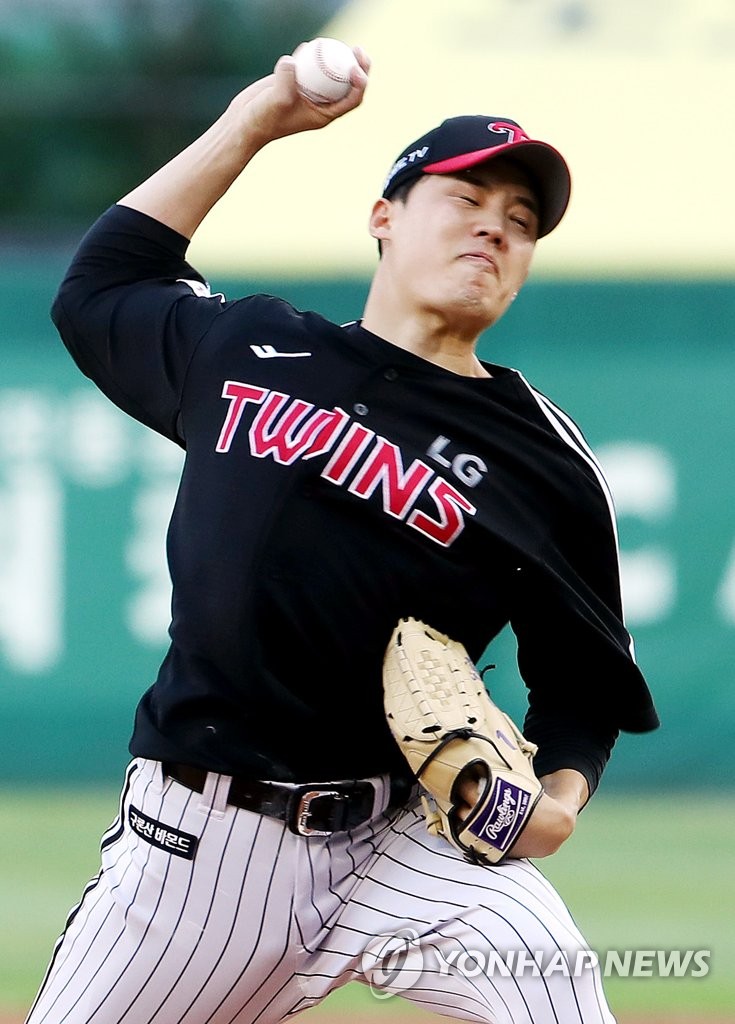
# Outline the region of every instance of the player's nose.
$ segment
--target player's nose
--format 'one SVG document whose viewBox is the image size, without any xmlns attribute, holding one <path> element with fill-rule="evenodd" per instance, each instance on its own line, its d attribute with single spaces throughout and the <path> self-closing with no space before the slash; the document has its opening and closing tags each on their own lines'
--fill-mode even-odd
<svg viewBox="0 0 735 1024">
<path fill-rule="evenodd" d="M 506 244 L 507 234 L 503 212 L 493 204 L 481 207 L 475 229 L 475 236 L 489 239 L 495 247 L 501 248 Z"/>
</svg>

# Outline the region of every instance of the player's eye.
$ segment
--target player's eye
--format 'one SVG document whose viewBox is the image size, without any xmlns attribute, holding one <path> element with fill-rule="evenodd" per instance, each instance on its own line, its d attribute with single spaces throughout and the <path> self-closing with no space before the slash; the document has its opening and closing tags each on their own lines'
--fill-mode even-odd
<svg viewBox="0 0 735 1024">
<path fill-rule="evenodd" d="M 535 217 L 524 212 L 512 213 L 509 219 L 522 233 L 529 235 L 535 230 Z"/>
<path fill-rule="evenodd" d="M 478 201 L 471 196 L 466 194 L 461 194 L 456 197 L 470 205 L 476 207 L 479 205 Z"/>
</svg>

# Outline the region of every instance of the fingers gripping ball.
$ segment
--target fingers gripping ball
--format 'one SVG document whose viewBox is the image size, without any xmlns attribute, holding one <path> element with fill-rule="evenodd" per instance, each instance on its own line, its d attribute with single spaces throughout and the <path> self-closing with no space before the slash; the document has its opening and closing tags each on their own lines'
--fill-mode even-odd
<svg viewBox="0 0 735 1024">
<path fill-rule="evenodd" d="M 359 65 L 352 49 L 344 43 L 331 38 L 317 38 L 298 47 L 294 55 L 296 81 L 299 91 L 315 104 L 329 104 L 344 98 L 351 89 L 350 74 Z"/>
<path fill-rule="evenodd" d="M 383 672 L 385 710 L 389 726 L 410 767 L 431 799 L 424 799 L 428 830 L 447 839 L 470 860 L 492 864 L 501 861 L 522 831 L 543 791 L 531 764 L 537 747 L 525 739 L 510 718 L 492 702 L 481 678 L 463 646 L 416 619 L 408 618 L 399 621 L 385 653 Z M 457 813 L 459 782 L 469 776 L 479 779 L 478 801 L 463 821 Z"/>
</svg>

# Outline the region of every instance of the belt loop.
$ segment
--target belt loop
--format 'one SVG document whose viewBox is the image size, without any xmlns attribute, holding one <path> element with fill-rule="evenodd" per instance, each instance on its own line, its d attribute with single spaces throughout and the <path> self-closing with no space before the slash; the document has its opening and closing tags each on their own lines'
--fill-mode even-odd
<svg viewBox="0 0 735 1024">
<path fill-rule="evenodd" d="M 213 772 L 208 772 L 199 803 L 200 810 L 220 818 L 225 816 L 230 786 L 233 777 Z"/>
<path fill-rule="evenodd" d="M 374 784 L 375 796 L 373 810 L 373 817 L 386 811 L 390 804 L 391 798 L 391 791 L 390 789 L 391 781 L 389 776 L 385 775 L 375 777 L 370 780 Z"/>
</svg>

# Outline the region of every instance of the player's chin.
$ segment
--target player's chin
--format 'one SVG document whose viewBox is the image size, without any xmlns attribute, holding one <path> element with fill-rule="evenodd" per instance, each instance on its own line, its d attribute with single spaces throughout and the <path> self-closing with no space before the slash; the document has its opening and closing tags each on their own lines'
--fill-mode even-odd
<svg viewBox="0 0 735 1024">
<path fill-rule="evenodd" d="M 457 293 L 455 303 L 456 315 L 479 332 L 493 325 L 503 314 L 511 302 L 504 302 L 497 294 L 496 289 L 468 286 Z"/>
</svg>

